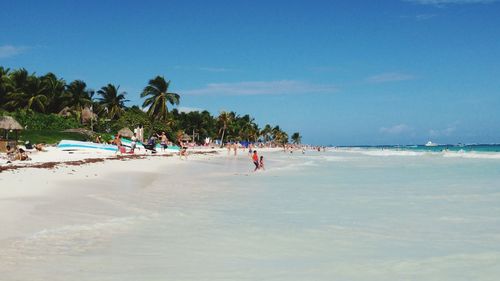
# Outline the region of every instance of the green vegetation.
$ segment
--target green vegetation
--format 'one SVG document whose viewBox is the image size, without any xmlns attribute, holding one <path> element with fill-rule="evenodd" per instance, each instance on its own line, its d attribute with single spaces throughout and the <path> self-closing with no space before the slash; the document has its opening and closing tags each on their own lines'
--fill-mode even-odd
<svg viewBox="0 0 500 281">
<path fill-rule="evenodd" d="M 13 117 L 24 127 L 28 130 L 63 130 L 73 128 L 77 128 L 81 125 L 76 118 L 67 117 L 63 117 L 56 114 L 48 114 L 38 113 L 33 111 L 27 110 L 18 110 L 10 113 L 5 113 L 5 115 L 9 115 Z"/>
<path fill-rule="evenodd" d="M 280 146 L 288 143 L 288 134 L 276 126 L 267 125 L 261 130 L 251 115 L 239 115 L 234 112 L 222 112 L 217 116 L 213 116 L 207 111 L 180 112 L 176 109 L 168 110 L 168 105 L 178 105 L 181 99 L 180 95 L 169 91 L 171 82 L 158 75 L 148 82 L 140 95 L 144 100 L 142 106 L 147 112 L 135 105 L 131 107 L 125 106 L 127 93 L 119 91 L 119 86 L 111 84 L 102 87 L 96 92 L 88 88 L 84 81 L 76 80 L 68 83 L 52 73 L 38 76 L 23 69 L 12 70 L 0 67 L 0 115 L 9 115 L 15 118 L 26 130 L 22 132 L 22 139 L 34 142 L 54 143 L 61 139 L 84 140 L 85 136 L 74 133 L 62 133 L 61 131 L 72 128 L 84 128 L 102 134 L 115 132 L 124 127 L 134 128 L 138 126 L 144 126 L 146 136 L 165 130 L 170 139 L 175 141 L 185 133 L 193 137 L 195 141 L 201 142 L 207 137 L 224 141 L 246 141 L 251 142 L 262 141 Z M 300 143 L 300 134 L 298 138 L 291 138 L 296 143 Z"/>
<path fill-rule="evenodd" d="M 84 141 L 89 139 L 85 136 L 78 133 L 70 133 L 58 131 L 45 130 L 39 131 L 41 130 L 24 130 L 26 131 L 21 131 L 19 139 L 24 142 L 29 140 L 32 143 L 47 143 L 49 144 L 56 143 L 62 139 L 73 140 L 77 140 Z"/>
</svg>

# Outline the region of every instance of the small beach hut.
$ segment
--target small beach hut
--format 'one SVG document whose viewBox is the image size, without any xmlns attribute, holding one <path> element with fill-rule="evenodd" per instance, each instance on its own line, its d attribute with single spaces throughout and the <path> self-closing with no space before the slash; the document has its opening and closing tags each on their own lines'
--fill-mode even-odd
<svg viewBox="0 0 500 281">
<path fill-rule="evenodd" d="M 120 136 L 128 138 L 130 138 L 135 134 L 127 127 L 125 127 L 118 131 L 118 134 L 120 134 Z"/>
<path fill-rule="evenodd" d="M 191 139 L 192 138 L 188 135 L 184 133 L 181 139 L 183 141 L 190 141 Z"/>
<path fill-rule="evenodd" d="M 82 110 L 81 115 L 81 120 L 83 124 L 86 124 L 91 123 L 92 120 L 96 120 L 97 118 L 97 114 L 93 113 L 92 109 L 87 107 L 86 107 Z"/>
<path fill-rule="evenodd" d="M 65 107 L 57 114 L 60 116 L 66 117 L 70 117 L 72 114 L 71 109 L 69 107 Z"/>
<path fill-rule="evenodd" d="M 24 129 L 13 117 L 7 116 L 0 116 L 0 151 L 5 151 L 7 145 L 15 146 L 17 142 L 19 134 L 19 131 Z M 14 133 L 14 138 L 12 138 L 12 133 Z"/>
</svg>

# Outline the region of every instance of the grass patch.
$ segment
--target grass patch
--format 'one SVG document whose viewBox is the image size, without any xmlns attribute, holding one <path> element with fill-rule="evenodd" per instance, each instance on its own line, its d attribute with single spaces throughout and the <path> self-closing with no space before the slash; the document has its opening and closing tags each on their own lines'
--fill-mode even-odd
<svg viewBox="0 0 500 281">
<path fill-rule="evenodd" d="M 77 133 L 72 133 L 56 131 L 38 130 L 25 130 L 21 131 L 19 139 L 23 141 L 23 142 L 28 140 L 34 144 L 38 143 L 55 144 L 64 139 L 67 140 L 74 140 L 83 141 L 87 140 L 87 137 L 81 134 Z"/>
</svg>

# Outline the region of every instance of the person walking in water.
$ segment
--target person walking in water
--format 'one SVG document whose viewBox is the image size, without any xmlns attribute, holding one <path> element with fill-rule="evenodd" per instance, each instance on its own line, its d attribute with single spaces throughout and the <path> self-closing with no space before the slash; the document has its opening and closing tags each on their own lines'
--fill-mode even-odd
<svg viewBox="0 0 500 281">
<path fill-rule="evenodd" d="M 257 151 L 255 150 L 254 149 L 252 159 L 255 166 L 254 172 L 258 170 L 260 166 L 259 159 L 258 154 L 257 156 Z"/>
</svg>

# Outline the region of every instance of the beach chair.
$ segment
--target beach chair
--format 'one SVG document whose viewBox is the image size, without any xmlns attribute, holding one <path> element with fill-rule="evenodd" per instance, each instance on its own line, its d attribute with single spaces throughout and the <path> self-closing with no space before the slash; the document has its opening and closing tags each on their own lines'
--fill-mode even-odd
<svg viewBox="0 0 500 281">
<path fill-rule="evenodd" d="M 156 144 L 143 144 L 144 147 L 147 152 L 148 150 L 152 152 L 150 153 L 154 153 L 158 152 L 156 150 Z"/>
</svg>

